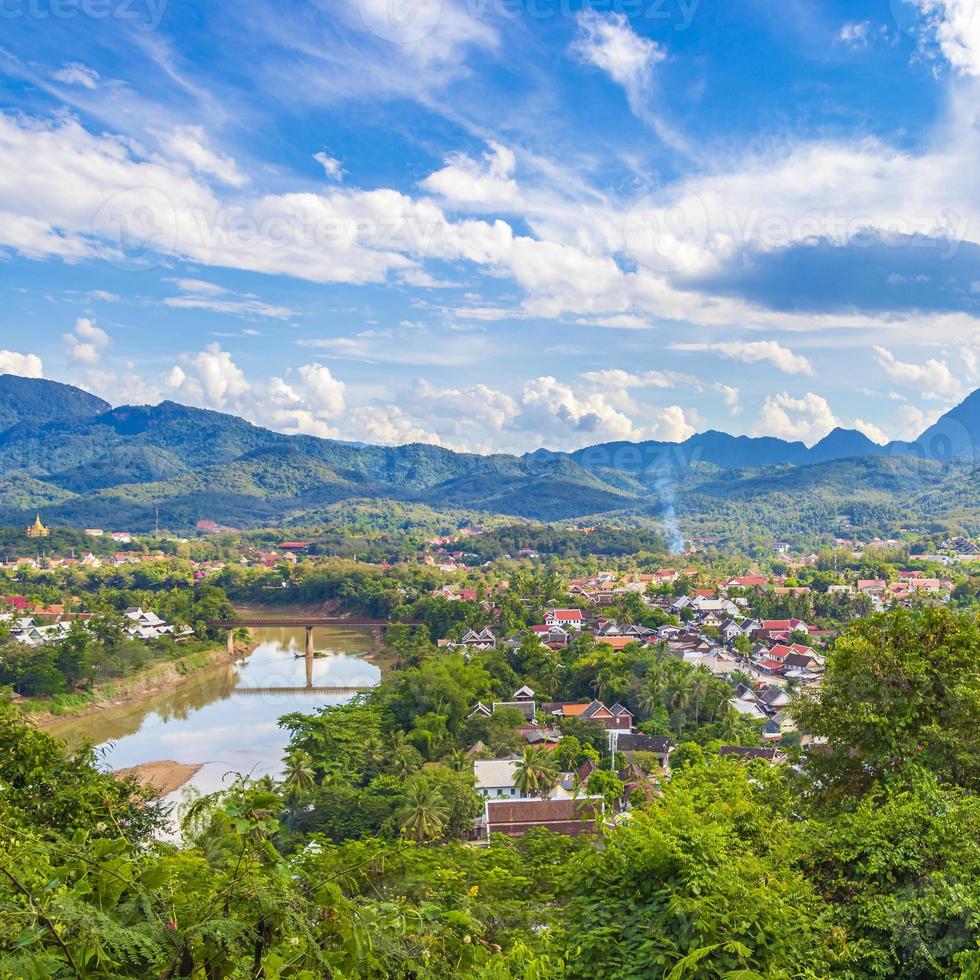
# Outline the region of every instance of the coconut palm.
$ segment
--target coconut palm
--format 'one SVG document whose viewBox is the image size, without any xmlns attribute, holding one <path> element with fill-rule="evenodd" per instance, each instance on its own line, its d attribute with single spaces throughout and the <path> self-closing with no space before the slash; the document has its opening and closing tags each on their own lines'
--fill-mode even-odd
<svg viewBox="0 0 980 980">
<path fill-rule="evenodd" d="M 719 726 L 721 737 L 727 741 L 732 742 L 736 742 L 740 734 L 741 722 L 741 716 L 737 710 L 730 701 L 726 701 L 722 706 L 719 719 Z"/>
<path fill-rule="evenodd" d="M 442 833 L 450 814 L 449 808 L 435 788 L 426 786 L 419 781 L 411 781 L 406 784 L 404 803 L 399 813 L 401 830 L 403 835 L 419 843 L 438 839 Z"/>
<path fill-rule="evenodd" d="M 705 699 L 709 696 L 712 686 L 712 679 L 709 673 L 702 669 L 698 669 L 690 680 L 690 695 L 694 703 L 695 725 L 699 725 L 701 707 Z"/>
<path fill-rule="evenodd" d="M 558 782 L 561 775 L 551 751 L 540 747 L 528 746 L 514 771 L 514 786 L 526 796 L 539 796 L 547 798 Z"/>
<path fill-rule="evenodd" d="M 310 791 L 315 784 L 315 771 L 313 767 L 312 759 L 308 753 L 302 750 L 296 750 L 287 755 L 285 762 L 285 776 L 284 783 L 286 787 L 298 794 L 303 794 Z"/>
<path fill-rule="evenodd" d="M 412 745 L 406 744 L 394 750 L 390 757 L 390 767 L 393 774 L 402 780 L 406 779 L 420 767 L 422 761 L 419 752 Z"/>
<path fill-rule="evenodd" d="M 664 692 L 664 680 L 662 671 L 658 669 L 651 669 L 647 676 L 646 684 L 639 693 L 637 698 L 638 706 L 646 717 L 650 718 L 661 705 Z"/>
<path fill-rule="evenodd" d="M 562 673 L 562 666 L 557 656 L 552 655 L 546 660 L 539 673 L 540 680 L 542 681 L 549 696 L 554 697 L 561 683 Z"/>
<path fill-rule="evenodd" d="M 462 749 L 452 749 L 442 761 L 444 765 L 457 772 L 464 772 L 469 770 L 472 766 L 472 762 L 467 752 Z"/>
</svg>

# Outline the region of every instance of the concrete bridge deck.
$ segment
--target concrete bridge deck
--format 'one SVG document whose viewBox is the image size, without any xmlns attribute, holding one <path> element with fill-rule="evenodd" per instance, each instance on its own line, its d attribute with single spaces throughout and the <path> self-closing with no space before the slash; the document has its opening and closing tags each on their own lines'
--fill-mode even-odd
<svg viewBox="0 0 980 980">
<path fill-rule="evenodd" d="M 233 694 L 258 695 L 272 695 L 287 694 L 354 695 L 371 691 L 375 687 L 359 687 L 305 686 L 303 687 L 239 687 L 234 689 Z"/>
<path fill-rule="evenodd" d="M 358 617 L 284 616 L 244 616 L 225 620 L 212 621 L 208 624 L 213 627 L 231 629 L 243 627 L 248 628 L 275 627 L 290 627 L 311 629 L 321 627 L 377 628 L 383 629 L 389 626 L 390 621 Z M 413 622 L 404 625 L 420 625 Z"/>
</svg>

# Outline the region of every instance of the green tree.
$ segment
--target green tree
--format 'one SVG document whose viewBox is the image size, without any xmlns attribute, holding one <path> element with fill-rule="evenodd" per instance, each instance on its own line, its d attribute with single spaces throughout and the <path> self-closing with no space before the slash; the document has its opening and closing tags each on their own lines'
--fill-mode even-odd
<svg viewBox="0 0 980 980">
<path fill-rule="evenodd" d="M 542 747 L 527 746 L 514 771 L 515 788 L 527 796 L 548 797 L 558 782 L 561 775 L 552 752 Z"/>
<path fill-rule="evenodd" d="M 980 790 L 980 633 L 975 617 L 941 607 L 929 607 L 915 611 L 903 610 L 876 615 L 855 624 L 838 641 L 829 658 L 823 683 L 814 693 L 800 697 L 792 708 L 801 730 L 829 739 L 831 752 L 814 754 L 812 764 L 836 783 L 856 785 L 915 766 L 929 769 L 940 781 Z"/>
<path fill-rule="evenodd" d="M 449 809 L 436 787 L 427 785 L 420 781 L 409 781 L 406 786 L 404 802 L 398 817 L 402 834 L 419 843 L 438 839 L 442 834 L 449 815 Z"/>
</svg>

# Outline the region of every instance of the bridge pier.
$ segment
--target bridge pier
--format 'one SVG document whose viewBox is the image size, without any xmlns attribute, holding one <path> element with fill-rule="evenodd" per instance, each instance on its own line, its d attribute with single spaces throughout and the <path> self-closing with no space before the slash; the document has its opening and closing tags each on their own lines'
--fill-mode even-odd
<svg viewBox="0 0 980 980">
<path fill-rule="evenodd" d="M 234 628 L 229 628 L 227 634 L 227 652 L 229 656 L 233 656 L 235 651 L 234 644 Z"/>
<path fill-rule="evenodd" d="M 313 642 L 313 626 L 307 625 L 306 630 L 305 655 L 306 679 L 306 686 L 309 690 L 313 685 L 313 657 L 314 653 Z"/>
</svg>

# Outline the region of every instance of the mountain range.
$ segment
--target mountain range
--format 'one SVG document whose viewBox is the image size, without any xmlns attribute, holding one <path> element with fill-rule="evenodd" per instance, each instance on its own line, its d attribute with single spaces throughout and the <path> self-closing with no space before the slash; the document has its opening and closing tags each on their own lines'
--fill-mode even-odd
<svg viewBox="0 0 980 980">
<path fill-rule="evenodd" d="M 0 376 L 0 521 L 8 524 L 30 520 L 39 509 L 47 522 L 137 530 L 151 529 L 158 514 L 161 526 L 184 531 L 203 518 L 238 527 L 299 523 L 329 518 L 331 508 L 344 501 L 382 499 L 446 510 L 464 509 L 542 520 L 635 514 L 682 524 L 686 532 L 757 534 L 828 533 L 841 523 L 887 525 L 911 521 L 970 526 L 976 506 L 976 448 L 980 443 L 980 389 L 912 441 L 878 445 L 859 432 L 837 428 L 812 447 L 771 437 L 747 437 L 706 430 L 682 442 L 605 443 L 569 453 L 541 450 L 521 456 L 461 453 L 425 444 L 383 447 L 272 432 L 234 416 L 165 401 L 155 406 L 113 406 L 79 388 L 46 380 L 4 375 Z"/>
</svg>

